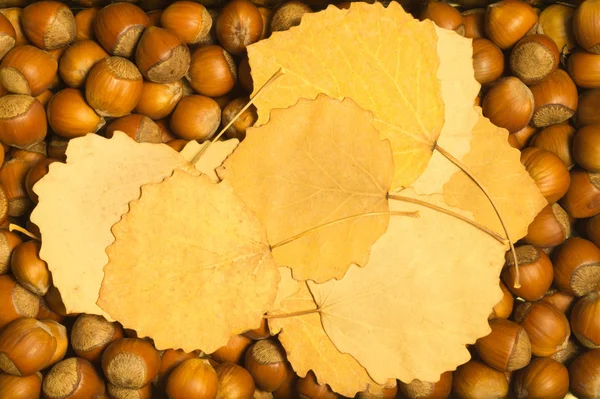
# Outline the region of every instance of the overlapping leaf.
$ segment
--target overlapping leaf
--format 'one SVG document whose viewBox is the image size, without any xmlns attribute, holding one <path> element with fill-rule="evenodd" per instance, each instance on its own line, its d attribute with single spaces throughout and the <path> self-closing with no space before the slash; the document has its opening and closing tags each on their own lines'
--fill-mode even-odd
<svg viewBox="0 0 600 399">
<path fill-rule="evenodd" d="M 440 83 L 436 76 L 439 64 L 436 33 L 432 21 L 420 22 L 405 12 L 398 3 L 392 1 L 386 9 L 378 2 L 374 4 L 353 3 L 348 11 L 331 6 L 322 12 L 304 15 L 300 25 L 285 32 L 276 32 L 268 39 L 249 46 L 248 53 L 255 88 L 259 88 L 277 71 L 282 67 L 284 75 L 271 84 L 255 102 L 259 118 L 257 125 L 267 122 L 271 110 L 291 106 L 300 98 L 315 98 L 321 93 L 340 100 L 346 97 L 352 98 L 361 108 L 374 112 L 375 125 L 382 137 L 390 140 L 394 157 L 395 169 L 392 188 L 409 185 L 423 172 L 432 154 L 432 149 L 440 134 L 444 121 L 444 104 L 442 100 Z"/>
<path fill-rule="evenodd" d="M 365 264 L 371 244 L 386 230 L 389 218 L 387 196 L 393 171 L 393 162 L 389 142 L 380 139 L 370 113 L 363 110 L 349 98 L 340 102 L 321 94 L 314 100 L 302 100 L 288 109 L 272 111 L 270 123 L 257 128 L 248 129 L 246 138 L 226 161 L 219 175 L 231 185 L 264 225 L 275 258 L 280 265 L 291 267 L 295 279 L 322 281 L 342 277 L 351 263 Z"/>
<path fill-rule="evenodd" d="M 480 118 L 474 128 L 453 136 L 444 136 L 443 146 L 458 158 L 487 190 L 495 203 L 506 225 L 511 238 L 515 242 L 526 235 L 528 226 L 547 203 L 532 179 L 519 160 L 520 152 L 509 145 L 507 139 L 509 132 L 494 125 L 486 118 L 482 116 L 481 108 L 476 108 Z M 471 212 L 474 220 L 492 230 L 503 234 L 502 225 L 490 202 L 479 187 L 462 171 L 442 156 L 434 156 L 428 169 L 424 173 L 413 185 L 418 192 L 424 194 L 443 193 L 445 202 L 449 205 Z M 470 143 L 470 150 L 466 152 L 460 149 L 465 149 L 465 143 Z M 443 175 L 440 170 L 452 171 Z M 518 205 L 514 202 L 519 199 Z"/>
<path fill-rule="evenodd" d="M 333 344 L 323 329 L 318 313 L 313 313 L 290 318 L 270 319 L 269 326 L 272 334 L 279 333 L 278 338 L 286 351 L 287 357 L 295 371 L 300 377 L 304 377 L 309 370 L 313 370 L 320 384 L 327 384 L 336 392 L 348 397 L 353 397 L 357 392 L 365 390 L 370 387 L 375 390 L 378 386 L 369 376 L 364 368 L 350 355 L 341 353 Z M 316 305 L 306 283 L 300 283 L 300 290 L 292 296 L 284 300 L 281 307 L 274 315 L 316 309 Z"/>
<path fill-rule="evenodd" d="M 200 348 L 209 354 L 227 343 L 230 336 L 260 326 L 262 315 L 271 308 L 275 299 L 279 277 L 277 266 L 271 254 L 262 225 L 256 217 L 233 192 L 226 182 L 214 184 L 205 176 L 193 176 L 181 170 L 161 183 L 142 186 L 141 199 L 131 202 L 129 212 L 112 229 L 117 240 L 107 250 L 110 261 L 106 266 L 98 303 L 110 316 L 142 335 L 152 337 L 158 349 L 181 348 L 188 352 Z"/>
<path fill-rule="evenodd" d="M 488 315 L 502 295 L 497 283 L 499 273 L 503 265 L 506 246 L 475 227 L 456 218 L 421 206 L 391 200 L 391 210 L 404 211 L 419 209 L 420 218 L 392 217 L 387 231 L 373 246 L 369 262 L 364 268 L 351 267 L 342 280 L 320 284 L 308 283 L 320 311 L 321 320 L 326 333 L 340 352 L 352 354 L 376 382 L 383 383 L 389 378 L 397 378 L 407 383 L 415 379 L 435 382 L 444 371 L 452 370 L 470 358 L 466 345 L 489 333 Z M 428 197 L 427 201 L 443 207 L 442 198 Z M 404 195 L 410 195 L 410 190 L 405 190 Z"/>
<path fill-rule="evenodd" d="M 71 140 L 67 148 L 67 164 L 55 163 L 51 165 L 49 173 L 35 185 L 34 190 L 39 197 L 39 203 L 30 218 L 40 229 L 42 236 L 41 256 L 48 264 L 53 276 L 53 283 L 59 290 L 68 313 L 104 314 L 96 304 L 103 276 L 102 269 L 108 260 L 105 250 L 114 240 L 110 228 L 129 210 L 128 203 L 139 197 L 141 185 L 151 182 L 159 182 L 172 173 L 174 169 L 188 163 L 181 155 L 169 147 L 162 145 L 137 143 L 122 132 L 116 132 L 112 139 L 106 139 L 97 135 L 89 135 Z"/>
<path fill-rule="evenodd" d="M 237 147 L 239 144 L 239 139 L 231 139 L 227 140 L 214 142 L 206 141 L 201 144 L 196 141 L 190 141 L 183 149 L 180 153 L 188 162 L 193 163 L 196 170 L 201 173 L 206 175 L 211 181 L 216 183 L 220 181 L 217 175 L 216 171 Z"/>
</svg>

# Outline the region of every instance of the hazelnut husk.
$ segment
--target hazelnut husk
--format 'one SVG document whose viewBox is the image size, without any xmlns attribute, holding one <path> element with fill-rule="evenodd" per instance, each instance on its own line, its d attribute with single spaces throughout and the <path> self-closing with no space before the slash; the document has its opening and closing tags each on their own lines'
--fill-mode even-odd
<svg viewBox="0 0 600 399">
<path fill-rule="evenodd" d="M 73 357 L 62 361 L 53 366 L 45 376 L 42 387 L 45 399 L 77 399 L 82 398 L 99 399 L 104 398 L 105 388 L 104 382 L 91 364 L 86 360 L 77 357 Z"/>
<path fill-rule="evenodd" d="M 188 359 L 180 364 L 172 371 L 167 380 L 166 388 L 166 392 L 170 399 L 206 398 L 216 398 L 219 382 L 217 373 L 211 365 L 209 360 L 205 359 Z"/>
<path fill-rule="evenodd" d="M 255 389 L 255 384 L 253 378 L 247 370 L 240 366 L 234 363 L 222 363 L 215 368 L 218 377 L 219 387 L 216 399 L 252 399 Z"/>
<path fill-rule="evenodd" d="M 515 309 L 514 318 L 527 332 L 531 345 L 531 351 L 533 355 L 540 357 L 546 357 L 551 356 L 566 346 L 568 340 L 571 332 L 568 320 L 564 313 L 549 303 L 543 301 L 533 302 L 529 302 L 521 304 Z"/>
<path fill-rule="evenodd" d="M 186 44 L 175 34 L 166 29 L 151 26 L 146 28 L 140 39 L 136 49 L 135 56 L 136 64 L 144 77 L 150 81 L 157 83 L 170 83 L 175 82 L 182 78 L 187 73 L 190 66 L 190 52 Z"/>
<path fill-rule="evenodd" d="M 537 215 L 529 226 L 527 234 L 523 239 L 524 242 L 542 248 L 550 248 L 562 244 L 571 234 L 571 227 L 568 215 L 564 209 L 558 203 L 549 204 Z"/>
<path fill-rule="evenodd" d="M 171 3 L 162 13 L 160 19 L 160 25 L 164 28 L 168 29 L 178 35 L 185 43 L 192 44 L 198 43 L 207 37 L 211 29 L 213 22 L 211 15 L 203 5 L 189 1 L 180 1 Z"/>
<path fill-rule="evenodd" d="M 154 143 L 162 143 L 162 132 L 154 121 L 145 115 L 137 114 L 131 114 L 117 119 L 112 122 L 106 127 L 105 136 L 109 138 L 113 137 L 115 131 L 122 131 L 137 142 Z"/>
<path fill-rule="evenodd" d="M 95 64 L 90 71 L 88 75 L 85 87 L 85 96 L 89 105 L 101 116 L 118 117 L 128 114 L 136 107 L 141 97 L 143 84 L 143 79 L 141 74 L 135 65 L 127 59 L 120 57 L 109 57 L 103 59 Z M 115 5 L 120 4 L 128 4 L 126 3 L 115 3 Z"/>
<path fill-rule="evenodd" d="M 10 275 L 2 275 L 0 278 L 0 304 L 3 311 L 0 314 L 0 330 L 11 322 L 20 318 L 27 317 L 36 317 L 39 307 L 39 301 L 38 297 L 18 284 L 14 278 Z"/>
<path fill-rule="evenodd" d="M 295 26 L 299 25 L 304 14 L 312 13 L 311 8 L 305 3 L 298 1 L 287 1 L 276 9 L 270 19 L 269 26 L 271 32 L 285 31 Z M 264 18 L 262 22 L 267 22 Z"/>
<path fill-rule="evenodd" d="M 133 4 L 125 2 L 118 2 L 109 5 L 103 8 L 97 13 L 94 24 L 94 31 L 96 39 L 109 54 L 116 56 L 121 56 L 127 58 L 133 56 L 136 47 L 144 29 L 150 25 L 150 20 L 144 11 L 137 6 Z"/>
<path fill-rule="evenodd" d="M 556 287 L 566 294 L 573 295 L 579 297 L 587 294 L 596 289 L 600 283 L 600 250 L 596 245 L 589 241 L 578 237 L 571 237 L 560 246 L 553 253 L 552 258 L 554 269 L 554 276 Z"/>
<path fill-rule="evenodd" d="M 209 139 L 216 133 L 221 121 L 221 110 L 217 102 L 208 97 L 197 95 L 191 95 L 181 99 L 177 105 L 170 119 L 170 127 L 177 137 L 187 140 L 196 140 L 203 141 Z"/>
<path fill-rule="evenodd" d="M 510 48 L 528 33 L 535 25 L 538 19 L 535 9 L 525 2 L 517 1 L 505 0 L 489 5 L 486 12 L 485 26 L 487 37 L 503 50 Z"/>
<path fill-rule="evenodd" d="M 104 317 L 97 315 L 82 314 L 76 320 L 71 330 L 71 345 L 76 355 L 93 363 L 99 362 L 103 352 L 110 344 L 118 339 L 123 338 L 123 329 L 118 323 L 107 321 Z"/>
<path fill-rule="evenodd" d="M 568 169 L 560 158 L 552 152 L 536 147 L 530 147 L 523 150 L 521 154 L 521 162 L 529 174 L 535 182 L 540 191 L 550 204 L 555 203 L 565 195 L 569 189 L 571 180 Z"/>
<path fill-rule="evenodd" d="M 531 123 L 537 127 L 544 127 L 564 122 L 574 115 L 578 105 L 578 96 L 577 87 L 569 75 L 563 69 L 558 69 L 541 82 L 531 87 L 530 88 L 534 98 L 535 108 Z"/>
<path fill-rule="evenodd" d="M 33 318 L 20 318 L 13 321 L 5 327 L 0 333 L 0 370 L 6 373 L 17 376 L 25 376 L 34 374 L 48 366 L 55 354 L 57 343 L 49 328 L 43 323 Z"/>
<path fill-rule="evenodd" d="M 108 383 L 107 386 L 107 391 L 111 399 L 151 399 L 153 391 L 151 383 L 139 389 L 130 389 L 122 388 L 112 384 Z"/>
<path fill-rule="evenodd" d="M 76 31 L 74 15 L 68 6 L 58 1 L 38 1 L 24 8 L 21 19 L 23 30 L 29 40 L 36 46 L 45 50 L 52 50 L 67 46 L 70 43 L 74 41 Z"/>
<path fill-rule="evenodd" d="M 514 388 L 517 399 L 543 398 L 546 399 L 563 399 L 569 390 L 569 376 L 567 368 L 562 364 L 550 358 L 538 358 L 532 360 L 530 364 L 524 369 L 517 371 L 513 379 Z"/>
<path fill-rule="evenodd" d="M 539 299 L 547 292 L 551 285 L 553 280 L 553 271 L 552 264 L 549 257 L 540 249 L 531 245 L 524 245 L 516 248 L 516 255 L 519 262 L 520 280 L 520 288 L 515 287 L 516 279 L 516 273 L 513 256 L 508 252 L 506 256 L 506 263 L 501 275 L 502 279 L 510 291 L 517 296 L 530 301 L 534 301 Z"/>
<path fill-rule="evenodd" d="M 0 275 L 7 274 L 10 270 L 11 265 L 10 261 L 12 254 L 14 250 L 22 241 L 19 235 L 4 229 L 0 229 Z"/>
<path fill-rule="evenodd" d="M 244 365 L 253 377 L 257 387 L 261 390 L 270 392 L 276 390 L 284 382 L 287 373 L 285 352 L 281 346 L 274 341 L 268 339 L 255 342 L 246 352 Z"/>
<path fill-rule="evenodd" d="M 151 343 L 145 340 L 137 338 L 122 338 L 110 343 L 103 353 L 101 361 L 104 374 L 109 382 L 122 388 L 131 389 L 140 389 L 150 383 L 158 374 L 160 363 L 160 358 L 158 353 Z"/>
<path fill-rule="evenodd" d="M 61 78 L 65 84 L 73 88 L 79 88 L 83 86 L 88 75 L 93 66 L 99 61 L 110 56 L 99 44 L 92 40 L 82 40 L 69 46 L 59 61 L 58 68 Z"/>
<path fill-rule="evenodd" d="M 4 96 L 8 93 L 31 95 L 42 98 L 48 98 L 49 88 L 56 79 L 57 62 L 51 55 L 46 52 L 29 45 L 24 45 L 11 49 L 3 59 L 0 65 L 0 96 Z"/>
<path fill-rule="evenodd" d="M 558 66 L 559 62 L 559 49 L 553 40 L 548 36 L 537 34 L 524 36 L 512 49 L 510 56 L 510 67 L 513 74 L 523 81 L 526 85 L 538 84 L 552 74 Z"/>
<path fill-rule="evenodd" d="M 218 16 L 216 22 L 216 34 L 219 42 L 229 54 L 238 55 L 243 54 L 246 50 L 247 46 L 260 40 L 263 30 L 263 19 L 257 7 L 248 0 L 232 0 L 227 3 Z"/>
<path fill-rule="evenodd" d="M 17 281 L 24 287 L 33 293 L 42 296 L 46 294 L 51 284 L 51 275 L 46 262 L 40 258 L 39 253 L 42 244 L 36 240 L 32 240 L 20 244 L 15 248 L 12 255 L 11 264 L 12 272 Z"/>
<path fill-rule="evenodd" d="M 23 377 L 15 376 L 4 373 L 0 373 L 0 398 L 15 399 L 32 399 L 41 397 L 42 375 L 38 373 Z"/>
<path fill-rule="evenodd" d="M 400 381 L 398 385 L 399 391 L 402 395 L 408 399 L 437 399 L 446 398 L 450 395 L 452 388 L 452 372 L 445 372 L 440 377 L 439 381 L 435 382 L 426 382 L 418 380 L 415 380 L 407 384 Z"/>
<path fill-rule="evenodd" d="M 572 148 L 573 138 L 576 131 L 573 127 L 566 123 L 562 123 L 549 126 L 543 129 L 532 138 L 530 142 L 530 146 L 542 148 L 555 153 L 564 162 L 568 169 L 571 169 L 575 163 L 572 154 Z"/>
<path fill-rule="evenodd" d="M 242 335 L 233 335 L 229 340 L 227 345 L 220 348 L 218 350 L 211 354 L 212 358 L 221 363 L 226 362 L 241 364 L 244 358 L 246 352 L 248 348 L 252 345 L 253 341 L 249 338 Z"/>
<path fill-rule="evenodd" d="M 504 55 L 500 49 L 495 44 L 488 40 L 483 38 L 477 38 L 472 41 L 473 51 L 473 64 L 476 80 L 483 85 L 491 83 L 501 77 L 504 71 Z"/>
<path fill-rule="evenodd" d="M 484 97 L 482 107 L 484 116 L 488 117 L 495 125 L 505 128 L 511 133 L 517 132 L 528 125 L 533 115 L 534 107 L 534 98 L 530 89 L 516 77 L 508 77 L 498 80 L 495 84 L 491 86 Z"/>
<path fill-rule="evenodd" d="M 457 399 L 505 398 L 509 392 L 509 383 L 505 373 L 492 368 L 480 361 L 476 360 L 472 360 L 467 363 L 457 368 L 453 375 L 452 390 Z"/>
<path fill-rule="evenodd" d="M 214 45 L 210 45 L 200 47 L 193 52 L 191 56 L 191 62 L 187 78 L 193 90 L 200 94 L 207 96 L 216 97 L 224 95 L 231 91 L 235 84 L 237 79 L 237 74 L 235 62 L 229 54 L 222 47 Z"/>
<path fill-rule="evenodd" d="M 532 352 L 531 344 L 526 330 L 521 326 L 511 321 L 502 319 L 494 319 L 489 321 L 491 332 L 488 336 L 478 339 L 475 344 L 475 348 L 480 357 L 485 363 L 498 370 L 504 372 L 517 370 L 522 368 L 529 364 Z"/>
<path fill-rule="evenodd" d="M 570 385 L 571 392 L 580 399 L 594 399 L 600 396 L 600 349 L 597 349 L 584 353 L 577 357 L 569 367 Z"/>
<path fill-rule="evenodd" d="M 577 338 L 579 342 L 587 348 L 596 349 L 600 348 L 600 295 L 598 291 L 593 291 L 577 300 L 571 312 L 570 319 L 571 327 L 574 334 Z"/>
</svg>

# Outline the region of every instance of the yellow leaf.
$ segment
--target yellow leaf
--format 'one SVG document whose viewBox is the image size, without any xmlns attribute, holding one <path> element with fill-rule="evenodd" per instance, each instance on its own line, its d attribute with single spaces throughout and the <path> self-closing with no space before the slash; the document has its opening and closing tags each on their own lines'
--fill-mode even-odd
<svg viewBox="0 0 600 399">
<path fill-rule="evenodd" d="M 210 354 L 225 345 L 231 336 L 260 326 L 263 314 L 271 308 L 275 299 L 279 276 L 276 264 L 270 252 L 263 228 L 255 216 L 233 192 L 226 183 L 213 184 L 205 175 L 193 176 L 179 170 L 161 183 L 142 186 L 141 199 L 131 202 L 129 212 L 112 228 L 116 241 L 106 250 L 110 260 L 104 269 L 105 274 L 98 303 L 111 317 L 142 335 L 152 337 L 158 349 L 179 348 L 188 351 L 201 349 Z"/>
<path fill-rule="evenodd" d="M 279 333 L 278 338 L 286 351 L 288 360 L 298 375 L 303 378 L 309 370 L 313 370 L 320 384 L 329 384 L 332 390 L 347 397 L 352 397 L 358 392 L 366 390 L 370 386 L 376 386 L 375 382 L 369 377 L 365 369 L 350 355 L 341 353 L 333 344 L 323 329 L 318 313 L 314 313 L 290 318 L 274 318 L 269 320 L 269 327 L 273 335 Z M 276 312 L 272 312 L 273 315 L 316 309 L 316 304 L 304 281 L 295 295 L 284 300 L 281 309 Z"/>
<path fill-rule="evenodd" d="M 273 305 L 273 309 L 279 309 L 283 300 L 292 296 L 298 292 L 302 287 L 305 283 L 293 279 L 292 274 L 290 269 L 286 267 L 279 267 L 280 280 L 278 286 L 276 299 Z"/>
<path fill-rule="evenodd" d="M 505 222 L 511 239 L 515 242 L 526 235 L 528 226 L 547 203 L 537 187 L 520 161 L 520 152 L 508 144 L 508 131 L 494 125 L 481 114 L 481 108 L 477 107 L 479 121 L 471 131 L 463 131 L 461 135 L 449 138 L 441 145 L 450 152 L 456 153 L 455 148 L 463 146 L 463 142 L 470 142 L 470 150 L 458 158 L 487 190 L 497 206 L 500 214 Z M 504 236 L 504 232 L 498 217 L 489 201 L 478 186 L 463 172 L 446 159 L 433 157 L 430 166 L 413 185 L 420 194 L 443 193 L 446 204 L 471 212 L 473 220 Z M 440 179 L 441 168 L 452 172 L 444 175 L 444 179 Z"/>
<path fill-rule="evenodd" d="M 444 105 L 442 101 L 440 83 L 436 76 L 439 64 L 436 33 L 432 21 L 418 22 L 397 3 L 392 1 L 386 9 L 378 2 L 374 4 L 353 3 L 348 11 L 331 6 L 322 12 L 304 15 L 299 26 L 284 32 L 276 32 L 270 38 L 248 46 L 248 54 L 255 88 L 260 88 L 278 69 L 283 68 L 284 75 L 268 86 L 255 103 L 258 114 L 257 126 L 266 123 L 272 110 L 292 106 L 300 98 L 315 99 L 320 92 L 339 100 L 347 97 L 352 98 L 362 108 L 374 113 L 375 125 L 383 138 L 390 139 L 395 165 L 392 188 L 410 185 L 426 167 L 444 122 Z"/>
<path fill-rule="evenodd" d="M 196 141 L 192 140 L 184 147 L 180 153 L 190 163 L 196 160 L 195 165 L 195 169 L 201 173 L 205 174 L 213 182 L 217 184 L 220 180 L 217 175 L 216 171 L 231 154 L 239 144 L 239 139 L 230 139 L 223 141 L 217 141 L 213 143 L 206 141 L 200 144 Z M 205 151 L 199 158 L 198 156 L 201 151 Z"/>
<path fill-rule="evenodd" d="M 351 267 L 342 280 L 320 284 L 308 283 L 320 311 L 321 319 L 326 332 L 339 351 L 350 354 L 357 359 L 375 381 L 381 384 L 388 378 L 397 378 L 407 383 L 413 380 L 436 381 L 443 372 L 451 370 L 470 359 L 466 346 L 490 331 L 487 319 L 493 307 L 503 295 L 498 284 L 498 277 L 504 262 L 505 246 L 477 228 L 454 217 L 421 206 L 390 200 L 390 209 L 398 211 L 419 210 L 420 218 L 392 217 L 387 232 L 373 245 L 369 262 L 364 268 Z M 443 206 L 441 198 L 428 197 L 428 202 Z M 402 194 L 412 196 L 410 188 Z"/>
<path fill-rule="evenodd" d="M 53 283 L 59 290 L 68 313 L 85 313 L 106 315 L 96 304 L 103 276 L 102 269 L 108 260 L 105 250 L 114 240 L 110 229 L 129 209 L 129 202 L 139 197 L 141 186 L 146 183 L 159 182 L 172 173 L 174 169 L 188 163 L 177 152 L 165 145 L 137 143 L 122 132 L 116 132 L 112 139 L 106 139 L 97 135 L 89 135 L 71 140 L 67 150 L 67 164 L 53 163 L 48 174 L 36 184 L 34 190 L 39 196 L 39 203 L 31 215 L 31 220 L 40 228 L 42 239 L 40 255 L 47 263 L 53 277 Z"/>
<path fill-rule="evenodd" d="M 381 140 L 372 122 L 372 114 L 363 110 L 349 98 L 341 102 L 322 95 L 313 100 L 301 100 L 294 106 L 287 109 L 272 111 L 270 123 L 257 128 L 248 129 L 246 138 L 226 161 L 219 175 L 229 183 L 265 226 L 274 257 L 280 265 L 291 267 L 295 279 L 310 279 L 321 282 L 334 278 L 341 278 L 351 263 L 365 264 L 371 244 L 386 230 L 389 217 L 386 197 L 393 172 L 393 163 L 389 142 Z"/>
</svg>

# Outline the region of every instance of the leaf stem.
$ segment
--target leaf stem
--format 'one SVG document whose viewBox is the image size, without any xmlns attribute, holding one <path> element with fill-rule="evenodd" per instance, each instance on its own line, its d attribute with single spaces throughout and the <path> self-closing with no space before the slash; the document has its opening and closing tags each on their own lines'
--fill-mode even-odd
<svg viewBox="0 0 600 399">
<path fill-rule="evenodd" d="M 272 315 L 263 315 L 264 320 L 265 319 L 271 319 L 288 318 L 300 316 L 307 315 L 307 314 L 320 313 L 320 308 L 315 308 L 317 309 L 312 309 L 294 312 Z"/>
<path fill-rule="evenodd" d="M 514 288 L 521 288 L 519 266 L 515 248 L 511 239 L 506 225 L 494 201 L 488 191 L 468 169 L 466 165 L 465 165 L 451 154 L 436 143 L 434 149 L 446 158 L 465 173 L 480 189 L 487 198 L 498 217 L 504 231 L 509 244 L 514 261 L 515 267 L 515 279 Z"/>
<path fill-rule="evenodd" d="M 219 133 L 205 146 L 199 151 L 190 163 L 193 165 L 201 158 L 203 154 L 207 151 L 211 144 L 218 140 L 227 130 L 255 101 L 260 96 L 263 91 L 267 87 L 280 77 L 285 74 L 285 71 L 281 68 L 276 72 L 275 72 L 255 94 L 250 100 L 232 119 L 227 125 L 223 127 Z"/>
<path fill-rule="evenodd" d="M 32 233 L 18 225 L 10 223 L 9 226 L 9 231 L 16 231 L 21 233 L 29 237 L 38 241 L 41 241 L 41 239 Z"/>
<path fill-rule="evenodd" d="M 460 214 L 436 205 L 418 199 L 407 197 L 392 194 L 388 194 L 388 198 L 391 199 L 414 204 L 420 205 L 456 218 L 461 220 L 473 226 L 486 233 L 501 243 L 506 244 L 506 239 L 495 232 L 480 224 Z"/>
<path fill-rule="evenodd" d="M 271 246 L 271 250 L 289 243 L 302 237 L 315 231 L 335 224 L 354 219 L 362 217 L 375 216 L 380 216 L 385 215 L 396 216 L 419 217 L 418 211 L 412 212 L 388 211 L 384 211 L 382 212 L 374 212 L 348 216 L 316 226 L 277 243 Z"/>
</svg>

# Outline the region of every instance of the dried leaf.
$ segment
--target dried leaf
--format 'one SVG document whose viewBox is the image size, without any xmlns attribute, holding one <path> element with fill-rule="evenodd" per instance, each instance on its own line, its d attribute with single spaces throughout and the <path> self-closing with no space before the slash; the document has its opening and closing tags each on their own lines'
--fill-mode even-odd
<svg viewBox="0 0 600 399">
<path fill-rule="evenodd" d="M 217 141 L 213 143 L 206 141 L 200 144 L 196 141 L 190 141 L 183 149 L 180 153 L 190 163 L 197 159 L 195 163 L 195 169 L 201 173 L 205 174 L 213 182 L 217 184 L 220 180 L 217 175 L 216 171 L 231 154 L 239 144 L 239 139 L 230 139 L 223 141 Z M 202 156 L 198 158 L 198 154 L 204 150 Z"/>
<path fill-rule="evenodd" d="M 259 327 L 264 313 L 270 310 L 275 299 L 279 276 L 276 264 L 271 254 L 263 228 L 258 220 L 225 182 L 214 184 L 205 176 L 192 176 L 182 171 L 175 171 L 173 176 L 160 183 L 142 186 L 141 199 L 131 202 L 129 212 L 112 228 L 116 240 L 107 250 L 109 261 L 104 270 L 105 274 L 98 303 L 110 316 L 142 335 L 152 337 L 158 349 L 181 348 L 186 351 L 201 349 L 210 354 L 227 343 L 231 335 Z"/>
<path fill-rule="evenodd" d="M 285 267 L 279 267 L 280 279 L 277 291 L 277 296 L 275 301 L 273 305 L 273 309 L 279 309 L 283 300 L 292 296 L 302 289 L 304 283 L 296 280 L 292 277 L 292 273 L 290 268 Z"/>
<path fill-rule="evenodd" d="M 278 338 L 286 351 L 288 359 L 295 371 L 300 377 L 305 377 L 309 370 L 313 370 L 320 384 L 329 384 L 333 391 L 348 397 L 353 397 L 358 392 L 366 390 L 369 386 L 377 384 L 368 375 L 365 369 L 350 355 L 341 353 L 333 344 L 323 329 L 320 318 L 317 312 L 296 317 L 275 319 L 269 319 L 269 327 L 272 334 L 279 333 Z M 281 309 L 271 314 L 281 314 L 307 310 L 316 309 L 316 305 L 306 283 L 302 282 L 297 293 L 283 301 Z"/>
<path fill-rule="evenodd" d="M 528 173 L 520 162 L 520 152 L 509 145 L 507 139 L 509 132 L 494 125 L 486 118 L 482 116 L 481 108 L 477 107 L 479 121 L 471 131 L 463 131 L 461 135 L 444 138 L 443 147 L 454 154 L 457 148 L 462 147 L 464 142 L 470 142 L 470 150 L 458 158 L 487 190 L 497 206 L 512 239 L 515 242 L 526 235 L 528 226 L 547 203 Z M 423 194 L 443 193 L 445 202 L 450 206 L 459 208 L 472 213 L 474 220 L 492 230 L 504 235 L 499 219 L 492 206 L 479 187 L 462 171 L 445 158 L 434 156 L 427 170 L 414 184 L 415 189 Z M 445 179 L 440 179 L 441 168 L 453 173 L 443 175 Z"/>
<path fill-rule="evenodd" d="M 287 109 L 272 111 L 270 123 L 257 128 L 248 129 L 246 138 L 226 161 L 219 175 L 231 184 L 236 192 L 256 214 L 264 225 L 276 260 L 280 265 L 291 267 L 295 279 L 322 281 L 342 277 L 351 263 L 365 264 L 371 244 L 385 231 L 389 220 L 387 194 L 393 171 L 393 163 L 389 142 L 381 140 L 372 122 L 372 114 L 363 110 L 349 98 L 341 102 L 322 95 L 313 100 L 301 100 L 294 106 Z"/>
<path fill-rule="evenodd" d="M 409 185 L 423 172 L 432 154 L 433 145 L 437 141 L 444 122 L 444 105 L 442 101 L 440 83 L 436 76 L 439 64 L 436 33 L 432 21 L 419 22 L 405 12 L 398 3 L 392 1 L 386 9 L 377 1 L 375 4 L 353 3 L 349 10 L 330 7 L 318 13 L 304 15 L 299 26 L 284 32 L 275 32 L 270 38 L 248 46 L 248 54 L 255 88 L 259 88 L 282 67 L 285 74 L 271 84 L 255 102 L 258 114 L 257 126 L 266 123 L 272 109 L 290 107 L 300 98 L 315 99 L 320 92 L 339 100 L 347 97 L 352 98 L 361 108 L 374 112 L 375 125 L 382 137 L 390 140 L 394 156 L 395 170 L 392 188 Z"/>
<path fill-rule="evenodd" d="M 392 200 L 390 206 L 393 211 L 419 210 L 420 218 L 392 217 L 387 232 L 373 245 L 369 262 L 364 268 L 351 267 L 342 280 L 320 284 L 308 283 L 320 311 L 321 319 L 328 336 L 341 352 L 350 354 L 366 368 L 371 378 L 380 384 L 389 378 L 397 378 L 408 383 L 415 379 L 435 382 L 444 371 L 452 370 L 471 358 L 465 346 L 490 332 L 487 317 L 502 295 L 497 279 L 504 262 L 505 246 L 477 228 L 456 218 L 424 207 Z M 443 199 L 429 196 L 427 201 L 443 207 Z M 411 195 L 411 188 L 402 194 Z"/>
<path fill-rule="evenodd" d="M 39 203 L 31 215 L 31 220 L 40 228 L 42 239 L 40 255 L 47 263 L 53 277 L 53 283 L 60 291 L 67 313 L 85 313 L 106 315 L 96 304 L 103 276 L 102 269 L 108 260 L 105 250 L 114 240 L 110 229 L 129 209 L 129 202 L 139 197 L 141 186 L 146 183 L 159 182 L 172 173 L 174 169 L 186 164 L 185 159 L 167 145 L 145 144 L 137 143 L 122 132 L 116 132 L 112 139 L 108 139 L 92 134 L 71 140 L 67 150 L 67 164 L 53 163 L 48 174 L 35 185 L 34 191 L 39 197 Z"/>
</svg>

